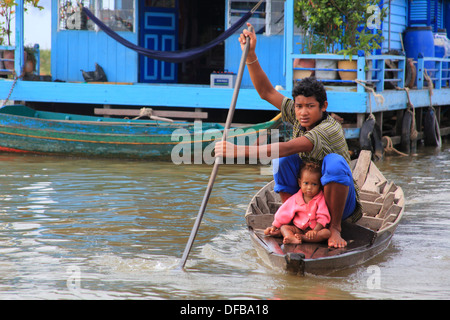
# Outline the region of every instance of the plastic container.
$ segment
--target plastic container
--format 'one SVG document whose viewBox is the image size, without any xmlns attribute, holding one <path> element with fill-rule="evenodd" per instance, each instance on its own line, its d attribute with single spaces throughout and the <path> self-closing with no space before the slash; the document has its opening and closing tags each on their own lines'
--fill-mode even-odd
<svg viewBox="0 0 450 320">
<path fill-rule="evenodd" d="M 234 88 L 236 79 L 236 74 L 229 72 L 223 71 L 225 72 L 215 72 L 211 73 L 210 78 L 210 87 L 213 88 Z"/>
<path fill-rule="evenodd" d="M 406 55 L 407 58 L 413 58 L 416 62 L 420 53 L 422 53 L 424 57 L 435 57 L 434 37 L 432 31 L 432 27 L 422 26 L 417 27 L 410 27 L 406 29 L 404 37 L 404 43 Z M 435 69 L 435 64 L 433 61 L 425 62 L 424 68 L 428 70 Z M 434 72 L 426 71 L 430 77 L 434 77 Z"/>
</svg>

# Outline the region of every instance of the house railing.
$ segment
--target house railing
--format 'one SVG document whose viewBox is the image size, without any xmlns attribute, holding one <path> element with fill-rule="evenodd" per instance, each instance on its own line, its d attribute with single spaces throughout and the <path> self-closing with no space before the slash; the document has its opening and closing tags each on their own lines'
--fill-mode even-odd
<svg viewBox="0 0 450 320">
<path fill-rule="evenodd" d="M 13 46 L 0 46 L 0 75 L 12 75 L 15 73 L 15 69 L 7 69 L 5 66 L 4 62 L 11 62 L 15 63 L 15 59 L 5 58 L 4 57 L 4 52 L 7 51 L 15 51 L 17 47 Z M 39 44 L 35 44 L 34 47 L 34 54 L 36 61 L 35 70 L 34 74 L 39 75 L 40 73 L 40 49 Z M 25 65 L 26 61 L 24 61 Z M 21 67 L 24 68 L 24 66 Z"/>
<path fill-rule="evenodd" d="M 377 92 L 385 90 L 387 81 L 391 86 L 395 87 L 404 88 L 405 82 L 405 56 L 389 55 L 371 55 L 366 58 L 366 64 L 368 67 L 368 72 L 370 79 L 367 79 L 367 82 L 373 84 Z"/>
<path fill-rule="evenodd" d="M 325 68 L 310 68 L 294 67 L 293 70 L 325 71 L 336 72 L 342 71 L 351 72 L 356 72 L 356 80 L 343 80 L 339 78 L 333 79 L 322 79 L 318 76 L 317 79 L 323 82 L 339 85 L 341 83 L 355 83 L 357 86 L 357 92 L 364 92 L 365 88 L 362 84 L 373 86 L 374 90 L 378 92 L 385 90 L 405 87 L 405 77 L 409 83 L 410 78 L 413 74 L 406 68 L 407 58 L 402 55 L 371 55 L 367 56 L 361 55 L 352 55 L 351 60 L 357 60 L 357 69 Z M 435 89 L 449 88 L 450 72 L 450 58 L 419 57 L 418 62 L 414 61 L 416 68 L 416 79 L 415 84 L 418 89 L 423 89 L 425 79 L 425 70 L 433 82 Z M 333 54 L 291 54 L 292 59 L 305 59 L 324 60 L 350 60 L 349 56 Z M 434 68 L 424 68 L 426 62 L 435 62 Z M 301 80 L 294 77 L 294 81 Z"/>
<path fill-rule="evenodd" d="M 434 88 L 439 89 L 449 86 L 450 74 L 450 68 L 449 70 L 450 62 L 450 58 L 442 58 L 424 57 L 420 55 L 419 56 L 416 66 L 417 72 L 417 88 L 422 90 L 424 84 L 427 80 L 426 75 L 433 81 Z M 426 62 L 434 62 L 434 68 L 426 68 L 425 66 Z"/>
<path fill-rule="evenodd" d="M 6 69 L 4 62 L 14 62 L 14 59 L 12 59 L 4 58 L 3 52 L 6 51 L 15 51 L 15 46 L 0 46 L 0 75 L 2 75 L 13 74 L 14 70 L 12 69 Z"/>
</svg>

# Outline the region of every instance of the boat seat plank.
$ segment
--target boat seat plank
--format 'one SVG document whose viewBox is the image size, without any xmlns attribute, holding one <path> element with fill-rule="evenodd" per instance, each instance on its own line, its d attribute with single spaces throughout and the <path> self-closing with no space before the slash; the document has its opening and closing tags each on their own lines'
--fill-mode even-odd
<svg viewBox="0 0 450 320">
<path fill-rule="evenodd" d="M 258 215 L 262 215 L 264 214 L 256 204 L 252 204 L 251 207 L 252 205 L 252 211 L 254 212 L 254 216 L 255 214 Z"/>
<path fill-rule="evenodd" d="M 262 199 L 259 197 L 256 198 L 256 203 L 258 206 L 260 210 L 263 214 L 268 214 L 273 213 L 268 206 L 267 203 L 266 199 Z"/>
<path fill-rule="evenodd" d="M 377 166 L 372 163 L 371 163 L 369 171 L 369 174 L 375 177 L 381 182 L 386 182 L 387 180 L 381 172 L 377 167 Z"/>
<path fill-rule="evenodd" d="M 390 182 L 386 185 L 384 189 L 380 189 L 380 191 L 381 191 L 383 195 L 385 195 L 391 192 L 395 192 L 395 191 L 397 188 L 394 182 L 390 181 L 392 182 Z"/>
<path fill-rule="evenodd" d="M 361 189 L 360 194 L 360 200 L 363 201 L 370 202 L 374 202 L 379 196 L 379 194 L 378 193 L 362 191 Z"/>
<path fill-rule="evenodd" d="M 274 218 L 275 217 L 271 214 L 251 214 L 246 216 L 247 225 L 253 228 L 254 229 L 261 229 L 263 230 L 269 226 L 271 226 Z"/>
<path fill-rule="evenodd" d="M 174 118 L 195 119 L 208 119 L 208 112 L 190 111 L 183 111 L 161 110 L 152 110 L 152 115 L 160 117 Z M 116 116 L 125 116 L 123 117 L 129 116 L 138 117 L 141 113 L 141 109 L 122 109 L 100 108 L 95 108 L 93 112 L 97 115 Z"/>
<path fill-rule="evenodd" d="M 379 218 L 384 218 L 386 214 L 386 213 L 392 205 L 394 201 L 394 193 L 390 192 L 385 196 L 382 207 L 378 215 Z"/>
<path fill-rule="evenodd" d="M 379 192 L 380 192 L 385 189 L 385 187 L 387 184 L 387 180 L 383 180 L 385 181 L 378 181 L 380 182 L 376 183 L 376 187 L 378 188 Z"/>
<path fill-rule="evenodd" d="M 381 203 L 377 203 L 364 201 L 361 200 L 361 204 L 363 208 L 363 213 L 368 216 L 376 216 L 380 211 L 382 207 L 382 205 Z"/>
<path fill-rule="evenodd" d="M 359 156 L 353 172 L 353 176 L 359 188 L 361 189 L 366 179 L 371 161 L 371 156 L 372 156 L 371 152 L 366 150 L 362 150 Z"/>
<path fill-rule="evenodd" d="M 379 230 L 384 220 L 376 217 L 374 217 L 363 215 L 357 222 L 357 224 L 370 229 L 373 230 Z"/>
<path fill-rule="evenodd" d="M 362 186 L 361 189 L 363 191 L 375 193 L 377 193 L 379 194 L 380 187 L 379 186 L 380 181 L 375 177 L 369 174 L 366 179 L 366 180 Z"/>
</svg>

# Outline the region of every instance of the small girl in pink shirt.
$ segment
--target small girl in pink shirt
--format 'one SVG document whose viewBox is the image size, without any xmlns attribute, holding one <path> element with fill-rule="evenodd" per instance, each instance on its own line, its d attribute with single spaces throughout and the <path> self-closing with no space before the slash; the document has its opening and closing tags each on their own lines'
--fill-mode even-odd
<svg viewBox="0 0 450 320">
<path fill-rule="evenodd" d="M 298 180 L 300 189 L 299 191 L 284 202 L 275 214 L 272 226 L 267 228 L 264 232 L 267 235 L 276 236 L 283 235 L 283 244 L 299 244 L 303 241 L 308 242 L 321 242 L 330 238 L 330 231 L 325 228 L 330 221 L 330 216 L 322 190 L 320 181 L 321 175 L 321 168 L 318 164 L 312 163 L 305 163 L 300 172 L 300 176 Z"/>
</svg>

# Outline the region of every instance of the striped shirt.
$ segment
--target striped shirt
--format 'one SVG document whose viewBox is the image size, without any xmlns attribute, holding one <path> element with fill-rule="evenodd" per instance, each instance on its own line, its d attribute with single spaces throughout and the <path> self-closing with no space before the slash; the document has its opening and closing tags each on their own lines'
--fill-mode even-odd
<svg viewBox="0 0 450 320">
<path fill-rule="evenodd" d="M 299 153 L 300 157 L 305 161 L 311 161 L 318 162 L 322 161 L 325 156 L 331 153 L 335 153 L 344 157 L 350 166 L 350 157 L 346 139 L 341 124 L 328 114 L 325 114 L 325 118 L 312 129 L 308 131 L 304 128 L 296 118 L 295 113 L 294 100 L 285 97 L 281 107 L 283 121 L 293 124 L 293 138 L 305 136 L 314 146 L 312 151 Z"/>
<path fill-rule="evenodd" d="M 312 129 L 308 131 L 304 128 L 296 118 L 294 101 L 292 99 L 285 97 L 281 106 L 282 120 L 291 123 L 293 126 L 293 132 L 292 139 L 305 136 L 313 145 L 313 149 L 309 152 L 301 152 L 299 155 L 303 161 L 321 162 L 325 156 L 331 153 L 335 153 L 341 155 L 347 162 L 350 167 L 350 156 L 346 139 L 341 124 L 325 112 L 323 119 Z M 350 218 L 352 222 L 356 222 L 362 215 L 362 208 L 359 193 L 359 188 L 354 178 L 353 180 L 356 194 L 356 201 L 357 203 L 354 212 Z"/>
</svg>

